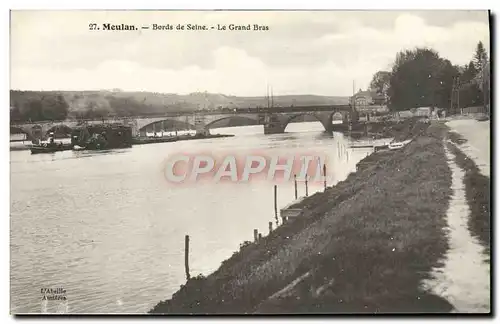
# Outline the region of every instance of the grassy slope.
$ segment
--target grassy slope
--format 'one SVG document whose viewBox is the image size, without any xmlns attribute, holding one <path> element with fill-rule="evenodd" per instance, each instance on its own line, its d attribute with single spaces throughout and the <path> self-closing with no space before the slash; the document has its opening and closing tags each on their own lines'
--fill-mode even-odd
<svg viewBox="0 0 500 324">
<path fill-rule="evenodd" d="M 305 201 L 308 211 L 305 216 L 282 226 L 258 243 L 250 244 L 224 262 L 216 272 L 206 278 L 193 278 L 169 300 L 160 303 L 150 312 L 155 313 L 238 313 L 351 312 L 445 312 L 452 308 L 445 300 L 419 290 L 420 281 L 427 277 L 431 267 L 438 265 L 448 245 L 442 229 L 445 225 L 445 215 L 451 190 L 451 172 L 447 164 L 442 141 L 444 129 L 443 125 L 433 125 L 421 136 L 401 150 L 382 155 L 379 162 L 351 175 L 343 182 L 321 194 L 315 194 Z M 307 277 L 278 298 L 268 298 L 307 272 Z"/>
<path fill-rule="evenodd" d="M 490 253 L 490 241 L 491 229 L 490 224 L 491 220 L 490 205 L 490 189 L 491 185 L 490 178 L 481 174 L 476 164 L 454 144 L 448 143 L 448 147 L 455 156 L 455 160 L 458 166 L 465 171 L 464 183 L 465 187 L 466 198 L 471 210 L 471 214 L 468 223 L 468 227 L 473 236 L 477 237 L 481 243 L 485 248 L 485 252 L 489 261 Z M 454 143 L 460 145 L 467 141 L 455 132 L 450 132 L 447 137 Z"/>
</svg>

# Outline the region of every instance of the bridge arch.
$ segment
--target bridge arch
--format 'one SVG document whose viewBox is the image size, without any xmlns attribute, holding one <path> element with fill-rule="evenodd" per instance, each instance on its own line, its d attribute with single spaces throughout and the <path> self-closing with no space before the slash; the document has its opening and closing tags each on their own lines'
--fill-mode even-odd
<svg viewBox="0 0 500 324">
<path fill-rule="evenodd" d="M 312 116 L 323 125 L 325 131 L 331 131 L 332 129 L 332 122 L 334 114 L 335 114 L 339 113 L 343 115 L 347 112 L 340 111 L 334 110 L 336 111 L 324 112 L 316 112 L 312 113 L 308 112 L 298 113 L 291 116 L 286 119 L 283 124 L 283 129 L 287 129 L 286 128 L 290 122 L 291 122 L 295 119 L 301 116 Z"/>
<path fill-rule="evenodd" d="M 246 120 L 251 121 L 254 123 L 249 125 L 255 125 L 259 124 L 259 122 L 258 117 L 254 118 L 246 116 L 227 116 L 217 119 L 213 120 L 207 123 L 205 126 L 206 129 L 212 128 L 213 125 L 224 120 Z M 230 126 L 223 126 L 219 128 L 228 127 L 232 127 Z M 220 127 L 215 127 L 218 128 Z"/>
<path fill-rule="evenodd" d="M 27 134 L 27 133 L 22 127 L 16 126 L 10 126 L 10 134 Z"/>
<path fill-rule="evenodd" d="M 49 134 L 51 132 L 67 135 L 71 135 L 73 129 L 69 126 L 64 124 L 58 124 L 60 125 L 56 125 L 48 129 L 45 133 L 45 135 Z"/>
<path fill-rule="evenodd" d="M 141 124 L 138 128 L 139 131 L 144 131 L 153 126 L 153 130 L 156 125 L 160 125 L 159 129 L 157 130 L 172 130 L 179 129 L 176 127 L 187 127 L 183 129 L 194 129 L 195 127 L 194 125 L 188 122 L 177 120 L 179 119 L 167 118 L 165 119 L 152 121 L 152 122 L 142 125 Z"/>
<path fill-rule="evenodd" d="M 26 135 L 25 140 L 29 141 L 29 140 L 33 141 L 34 139 L 30 131 L 22 127 L 18 126 L 10 126 L 10 133 L 11 135 L 16 134 L 22 134 Z"/>
</svg>

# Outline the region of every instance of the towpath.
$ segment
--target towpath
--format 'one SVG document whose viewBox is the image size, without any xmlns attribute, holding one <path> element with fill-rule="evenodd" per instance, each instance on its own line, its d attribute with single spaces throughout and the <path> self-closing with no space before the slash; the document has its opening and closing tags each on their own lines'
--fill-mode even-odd
<svg viewBox="0 0 500 324">
<path fill-rule="evenodd" d="M 490 121 L 482 122 L 472 119 L 464 119 L 460 120 L 452 120 L 446 123 L 452 131 L 459 133 L 468 142 L 460 146 L 460 148 L 469 158 L 473 159 L 482 174 L 486 176 L 490 177 Z"/>
</svg>

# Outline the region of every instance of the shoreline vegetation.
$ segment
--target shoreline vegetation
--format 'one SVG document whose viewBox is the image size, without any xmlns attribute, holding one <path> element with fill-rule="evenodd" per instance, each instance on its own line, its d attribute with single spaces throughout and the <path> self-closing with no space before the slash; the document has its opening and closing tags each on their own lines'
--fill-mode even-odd
<svg viewBox="0 0 500 324">
<path fill-rule="evenodd" d="M 412 312 L 439 313 L 452 311 L 453 307 L 449 302 L 423 289 L 421 283 L 423 279 L 429 279 L 431 270 L 442 263 L 448 244 L 444 230 L 451 191 L 451 171 L 448 165 L 443 143 L 449 129 L 442 122 L 434 122 L 430 125 L 413 119 L 403 123 L 392 135 L 398 140 L 414 139 L 401 150 L 374 153 L 361 161 L 366 160 L 358 170 L 336 185 L 305 199 L 298 204 L 307 211 L 300 217 L 281 226 L 257 242 L 244 242 L 233 256 L 223 262 L 217 271 L 205 277 L 201 275 L 189 279 L 169 300 L 161 301 L 148 312 L 152 314 L 168 314 L 333 313 L 399 313 Z M 483 220 L 471 224 L 482 232 Z"/>
</svg>

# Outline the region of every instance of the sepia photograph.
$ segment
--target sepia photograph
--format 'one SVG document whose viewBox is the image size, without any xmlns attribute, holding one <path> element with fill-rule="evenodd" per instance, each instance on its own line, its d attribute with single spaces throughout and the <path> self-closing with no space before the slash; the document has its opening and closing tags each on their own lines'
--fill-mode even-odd
<svg viewBox="0 0 500 324">
<path fill-rule="evenodd" d="M 490 180 L 491 55 L 492 11 L 484 10 L 9 10 L 10 179 L 9 247 L 10 315 L 106 314 L 133 315 L 452 314 L 492 315 Z"/>
</svg>

